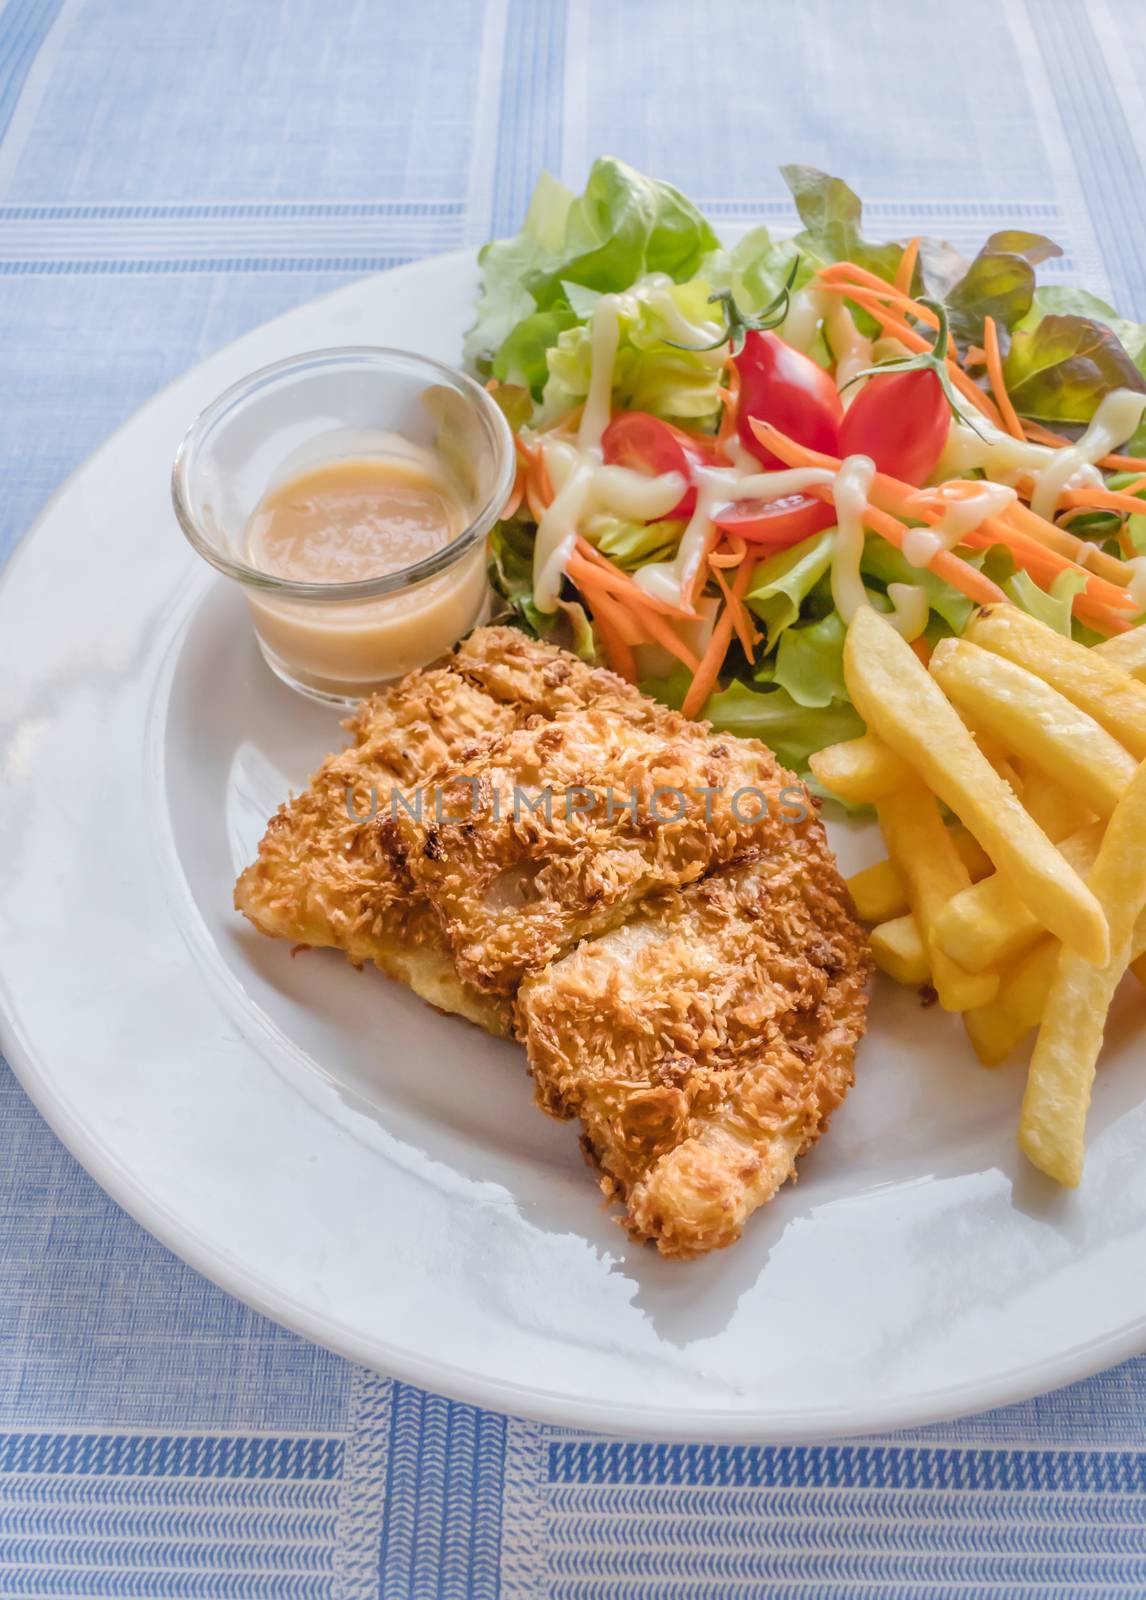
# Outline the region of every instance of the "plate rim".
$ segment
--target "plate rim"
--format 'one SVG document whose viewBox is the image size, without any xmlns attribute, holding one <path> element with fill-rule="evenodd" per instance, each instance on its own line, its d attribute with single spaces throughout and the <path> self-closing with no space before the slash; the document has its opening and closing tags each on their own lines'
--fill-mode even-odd
<svg viewBox="0 0 1146 1600">
<path fill-rule="evenodd" d="M 684 1414 L 652 1405 L 601 1401 L 587 1403 L 538 1386 L 513 1382 L 393 1344 L 376 1334 L 371 1340 L 296 1299 L 231 1257 L 221 1245 L 206 1241 L 164 1201 L 156 1198 L 85 1124 L 52 1084 L 20 1022 L 18 1001 L 4 977 L 0 950 L 0 1048 L 24 1091 L 54 1134 L 98 1186 L 136 1222 L 189 1267 L 261 1315 L 337 1355 L 382 1374 L 464 1403 L 560 1426 L 663 1442 L 744 1443 L 807 1443 L 918 1428 L 1019 1402 L 1090 1376 L 1146 1351 L 1146 1313 L 1070 1350 L 984 1378 L 968 1380 L 865 1407 L 830 1407 L 792 1411 L 691 1408 Z M 175 376 L 98 442 L 53 491 L 0 567 L 0 611 L 16 572 L 76 478 L 190 374 L 255 335 L 289 321 L 300 311 L 438 266 L 472 265 L 477 252 L 464 248 L 409 262 L 331 289 L 250 328 Z"/>
</svg>

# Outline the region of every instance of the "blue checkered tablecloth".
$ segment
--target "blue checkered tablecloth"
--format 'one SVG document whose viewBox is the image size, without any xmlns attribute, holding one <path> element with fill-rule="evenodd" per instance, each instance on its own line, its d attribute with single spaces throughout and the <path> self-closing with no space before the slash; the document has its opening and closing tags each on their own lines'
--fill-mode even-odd
<svg viewBox="0 0 1146 1600">
<path fill-rule="evenodd" d="M 542 164 L 579 183 L 594 153 L 612 151 L 683 186 L 720 224 L 790 216 L 776 164 L 798 159 L 844 173 L 864 197 L 876 232 L 937 232 L 968 246 L 1002 223 L 1027 223 L 1064 244 L 1058 270 L 1146 317 L 1146 3 L 1132 0 L 486 0 L 0 0 L 0 559 L 75 465 L 156 389 L 234 335 L 349 278 L 514 229 Z M 355 1368 L 266 1322 L 176 1261 L 111 1203 L 61 1148 L 0 1062 L 0 1596 L 476 1598 L 611 1600 L 756 1596 L 1033 1597 L 1146 1594 L 1146 1361 L 1011 1410 L 894 1437 L 803 1448 L 636 1445 L 579 1435 L 457 1405 Z"/>
</svg>

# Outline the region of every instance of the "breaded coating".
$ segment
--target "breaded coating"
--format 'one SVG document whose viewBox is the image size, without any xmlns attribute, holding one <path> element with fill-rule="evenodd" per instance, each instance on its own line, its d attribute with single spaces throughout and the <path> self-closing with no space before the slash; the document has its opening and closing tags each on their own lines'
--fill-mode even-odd
<svg viewBox="0 0 1146 1600">
<path fill-rule="evenodd" d="M 304 792 L 282 806 L 270 822 L 255 861 L 241 874 L 235 889 L 235 906 L 264 933 L 299 945 L 340 948 L 356 966 L 371 961 L 443 1010 L 456 1011 L 495 1033 L 509 1032 L 511 1011 L 499 998 L 483 995 L 459 979 L 437 919 L 417 893 L 385 827 L 395 785 L 407 798 L 436 775 L 449 772 L 532 717 L 544 717 L 594 701 L 650 704 L 620 678 L 507 627 L 477 629 L 443 664 L 409 674 L 388 690 L 363 702 L 345 724 L 356 744 L 324 760 Z"/>
<path fill-rule="evenodd" d="M 806 793 L 762 744 L 718 735 L 655 703 L 613 675 L 507 628 L 477 629 L 450 657 L 362 704 L 346 724 L 356 742 L 324 762 L 305 791 L 279 809 L 235 891 L 235 904 L 262 932 L 300 944 L 339 948 L 357 965 L 372 962 L 438 1007 L 525 1043 L 539 1103 L 554 1116 L 579 1118 L 604 1194 L 625 1204 L 624 1226 L 667 1256 L 689 1257 L 733 1242 L 750 1214 L 785 1181 L 851 1085 L 853 1053 L 864 1027 L 867 944 Z"/>
<path fill-rule="evenodd" d="M 581 1118 L 585 1151 L 601 1172 L 601 1189 L 626 1204 L 624 1224 L 635 1238 L 654 1241 L 665 1256 L 686 1257 L 726 1246 L 738 1238 L 748 1216 L 794 1173 L 796 1159 L 815 1141 L 852 1084 L 854 1050 L 863 1033 L 870 966 L 867 945 L 817 820 L 788 828 L 775 851 L 756 861 L 715 872 L 696 885 L 650 898 L 622 928 L 589 941 L 522 984 L 518 998 L 519 1031 L 525 1040 L 539 1104 L 553 1116 Z"/>
<path fill-rule="evenodd" d="M 519 729 L 457 769 L 471 787 L 444 796 L 443 821 L 424 815 L 420 823 L 403 817 L 395 830 L 414 882 L 437 913 L 461 976 L 481 991 L 511 996 L 524 977 L 570 950 L 581 939 L 618 926 L 645 896 L 661 888 L 683 885 L 736 858 L 765 849 L 782 822 L 769 802 L 788 781 L 765 746 L 746 740 L 713 738 L 706 729 L 645 699 L 641 708 L 610 702 Z"/>
</svg>

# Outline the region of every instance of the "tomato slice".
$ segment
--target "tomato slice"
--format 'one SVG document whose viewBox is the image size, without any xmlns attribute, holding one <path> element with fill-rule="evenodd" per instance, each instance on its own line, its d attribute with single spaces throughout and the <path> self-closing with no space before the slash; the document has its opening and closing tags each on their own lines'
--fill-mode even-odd
<svg viewBox="0 0 1146 1600">
<path fill-rule="evenodd" d="M 650 414 L 641 412 L 622 412 L 610 422 L 602 437 L 602 451 L 606 463 L 620 465 L 651 476 L 677 472 L 688 478 L 695 466 L 714 466 L 717 462 L 717 443 L 687 432 Z M 673 518 L 691 517 L 696 505 L 696 490 L 690 485 L 681 500 L 668 515 Z"/>
<path fill-rule="evenodd" d="M 716 526 L 749 542 L 777 550 L 785 549 L 836 522 L 835 506 L 818 498 L 799 494 L 792 494 L 769 502 L 755 501 L 737 502 L 718 512 L 713 519 Z"/>
</svg>

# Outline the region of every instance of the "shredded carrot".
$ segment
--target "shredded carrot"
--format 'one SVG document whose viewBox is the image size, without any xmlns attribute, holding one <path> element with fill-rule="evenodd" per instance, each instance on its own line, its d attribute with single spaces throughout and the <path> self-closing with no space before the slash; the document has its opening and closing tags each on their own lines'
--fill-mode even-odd
<svg viewBox="0 0 1146 1600">
<path fill-rule="evenodd" d="M 932 652 L 931 647 L 926 638 L 921 635 L 911 642 L 911 648 L 924 667 L 929 664 Z"/>
<path fill-rule="evenodd" d="M 515 439 L 515 446 L 520 460 L 527 465 L 531 465 L 536 460 L 539 453 L 537 447 L 528 444 L 518 435 Z"/>
<path fill-rule="evenodd" d="M 967 346 L 964 355 L 964 364 L 968 367 L 982 367 L 986 365 L 986 353 L 983 347 L 972 344 Z"/>
<path fill-rule="evenodd" d="M 934 312 L 907 296 L 901 294 L 875 275 L 856 269 L 861 281 L 854 281 L 847 277 L 829 276 L 833 269 L 825 268 L 818 274 L 821 289 L 852 300 L 872 311 L 878 307 L 905 325 L 909 315 L 932 329 L 938 329 L 938 318 Z M 954 360 L 956 347 L 950 334 L 948 340 L 948 356 Z"/>
<path fill-rule="evenodd" d="M 1108 509 L 1134 515 L 1146 514 L 1146 503 L 1128 492 L 1087 487 L 1083 489 L 1066 491 L 1060 497 L 1060 502 L 1070 508 L 1084 507 L 1091 509 Z"/>
<path fill-rule="evenodd" d="M 916 237 L 910 240 L 905 248 L 896 271 L 894 286 L 898 291 L 906 296 L 910 296 L 920 245 L 920 239 Z"/>
<path fill-rule="evenodd" d="M 694 651 L 681 640 L 667 619 L 653 610 L 645 608 L 640 611 L 641 624 L 652 640 L 685 665 L 690 671 L 695 672 L 699 666 L 699 659 Z"/>
<path fill-rule="evenodd" d="M 1068 445 L 1071 441 L 1061 435 L 1056 434 L 1037 422 L 1024 418 L 1023 423 L 1024 433 L 1029 441 L 1046 445 L 1052 448 L 1060 448 Z"/>
<path fill-rule="evenodd" d="M 734 617 L 731 607 L 726 604 L 718 619 L 682 705 L 684 716 L 691 718 L 697 716 L 716 684 L 723 661 L 731 641 Z M 732 586 L 732 594 L 739 600 L 745 594 L 756 559 L 750 555 L 739 568 Z"/>
<path fill-rule="evenodd" d="M 682 642 L 666 618 L 652 607 L 633 602 L 627 595 L 622 600 L 610 586 L 610 576 L 575 553 L 566 560 L 566 573 L 591 600 L 596 614 L 602 595 L 606 596 L 609 602 L 617 604 L 629 617 L 634 628 L 643 636 L 659 644 L 693 671 L 699 664 L 696 654 Z M 629 642 L 642 642 L 637 637 Z"/>
<path fill-rule="evenodd" d="M 1048 429 L 1038 422 L 1024 419 L 1023 425 L 1026 438 L 1031 442 L 1043 444 L 1051 448 L 1063 448 L 1069 446 L 1073 441 Z M 1101 458 L 1098 465 L 1110 471 L 1146 471 L 1146 457 L 1112 453 Z"/>
<path fill-rule="evenodd" d="M 886 332 L 897 338 L 912 352 L 921 353 L 932 349 L 927 341 L 910 327 L 903 317 L 888 309 L 877 296 L 863 289 L 852 289 L 845 284 L 826 283 L 825 288 L 846 294 L 870 314 Z M 962 369 L 954 359 L 947 357 L 946 364 L 950 378 L 955 387 L 994 424 L 1001 428 L 1002 420 L 993 402 Z M 925 308 L 920 308 L 920 317 L 925 317 Z"/>
<path fill-rule="evenodd" d="M 941 550 L 932 557 L 927 569 L 979 604 L 1002 603 L 1006 598 L 1002 590 L 975 568 L 949 551 Z M 865 525 L 884 538 L 896 548 L 901 550 L 907 529 L 904 523 L 870 504 L 864 511 L 862 519 Z"/>
<path fill-rule="evenodd" d="M 540 499 L 532 474 L 527 474 L 525 482 L 525 497 L 534 521 L 540 524 L 548 505 Z"/>
<path fill-rule="evenodd" d="M 705 534 L 704 542 L 697 559 L 695 568 L 690 579 L 687 574 L 682 577 L 682 588 L 687 586 L 689 603 L 695 608 L 704 589 L 708 576 L 707 562 L 710 553 L 720 541 L 720 531 L 709 521 Z"/>
<path fill-rule="evenodd" d="M 1137 495 L 1141 490 L 1146 489 L 1146 475 L 1144 475 L 1123 486 L 1119 492 L 1123 494 L 1132 495 Z M 1143 503 L 1143 511 L 1146 511 L 1146 502 Z"/>
<path fill-rule="evenodd" d="M 985 316 L 984 321 L 984 351 L 989 382 L 994 399 L 1007 430 L 1016 440 L 1024 438 L 1022 426 L 1006 389 L 996 325 L 993 317 Z"/>
<path fill-rule="evenodd" d="M 502 519 L 506 521 L 515 515 L 521 504 L 525 494 L 525 468 L 519 463 L 509 498 L 501 513 Z"/>
<path fill-rule="evenodd" d="M 603 612 L 595 610 L 594 619 L 604 649 L 607 662 L 611 670 L 630 683 L 637 683 L 637 674 L 635 660 L 632 649 L 614 628 Z"/>
<path fill-rule="evenodd" d="M 714 568 L 731 569 L 739 566 L 747 556 L 748 547 L 746 541 L 736 535 L 725 533 L 724 540 L 730 548 L 713 551 L 708 558 L 710 566 Z"/>
<path fill-rule="evenodd" d="M 742 600 L 733 593 L 720 570 L 714 568 L 714 575 L 733 614 L 733 626 L 749 662 L 753 662 L 755 658 L 755 646 L 761 636 L 752 621 L 750 613 Z"/>
<path fill-rule="evenodd" d="M 1004 512 L 1004 519 L 1025 531 L 1049 547 L 1069 556 L 1080 565 L 1116 584 L 1124 586 L 1128 584 L 1132 573 L 1125 563 L 1099 549 L 1097 546 L 1042 518 L 1022 501 L 1016 501 Z"/>
<path fill-rule="evenodd" d="M 696 622 L 696 614 L 653 595 L 641 588 L 630 575 L 625 573 L 582 537 L 578 537 L 574 558 L 588 563 L 599 573 L 608 586 L 621 600 L 675 619 L 692 622 Z"/>
<path fill-rule="evenodd" d="M 735 361 L 729 361 L 726 370 L 726 382 L 720 393 L 723 402 L 719 427 L 716 437 L 718 443 L 721 447 L 736 434 L 738 426 L 738 410 L 740 387 L 740 373 Z"/>
<path fill-rule="evenodd" d="M 1023 502 L 1018 501 L 1009 507 L 1002 520 L 1011 523 L 1039 544 L 1068 558 L 1068 563 L 1107 582 L 1114 591 L 1129 581 L 1130 570 L 1126 565 L 1033 513 Z M 753 419 L 753 431 L 766 447 L 789 466 L 813 466 L 835 471 L 841 465 L 837 458 L 801 446 L 770 425 Z M 925 520 L 938 519 L 938 510 L 926 514 L 921 511 L 922 497 L 919 491 L 886 474 L 877 473 L 873 480 L 872 489 L 875 500 L 898 516 Z M 946 553 L 939 553 L 930 569 L 945 577 L 939 564 Z M 1079 595 L 1075 605 L 1086 597 Z M 1109 604 L 1119 604 L 1111 598 Z"/>
</svg>

